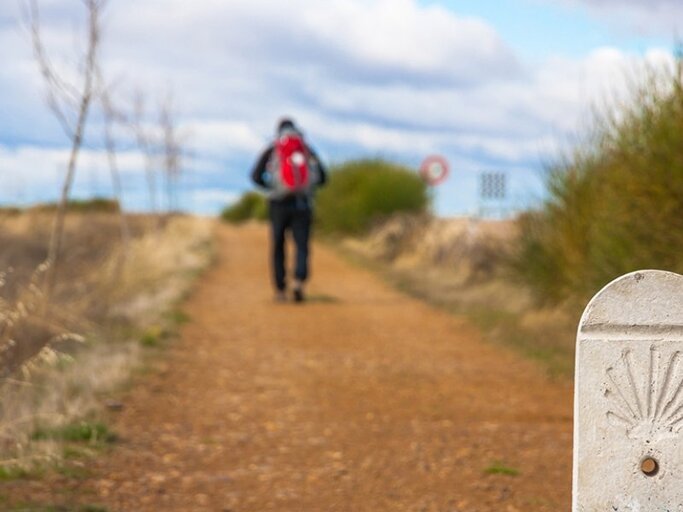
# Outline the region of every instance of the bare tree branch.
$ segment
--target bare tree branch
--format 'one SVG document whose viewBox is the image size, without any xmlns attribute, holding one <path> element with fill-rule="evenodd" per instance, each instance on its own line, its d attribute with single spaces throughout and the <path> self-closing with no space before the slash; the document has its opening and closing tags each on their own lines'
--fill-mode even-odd
<svg viewBox="0 0 683 512">
<path fill-rule="evenodd" d="M 150 205 L 150 209 L 152 213 L 157 213 L 158 209 L 157 198 L 157 180 L 154 168 L 155 162 L 155 143 L 154 138 L 150 131 L 145 127 L 146 101 L 144 94 L 138 90 L 135 94 L 133 100 L 133 116 L 130 125 L 135 135 L 137 143 L 145 158 L 145 169 Z"/>
<path fill-rule="evenodd" d="M 162 144 L 164 168 L 168 206 L 168 212 L 179 209 L 177 194 L 177 187 L 181 171 L 182 149 L 181 142 L 179 138 L 177 124 L 173 107 L 173 96 L 169 93 L 163 102 L 160 107 L 159 122 L 162 133 Z"/>
<path fill-rule="evenodd" d="M 127 119 L 114 105 L 111 99 L 109 87 L 104 81 L 100 68 L 96 69 L 98 81 L 100 86 L 99 96 L 104 116 L 104 140 L 112 182 L 114 193 L 119 206 L 119 217 L 122 248 L 121 257 L 117 271 L 120 271 L 127 256 L 130 237 L 128 224 L 123 206 L 123 198 L 122 183 L 117 161 L 116 144 L 113 131 L 115 122 Z"/>
<path fill-rule="evenodd" d="M 46 86 L 49 106 L 70 140 L 71 149 L 52 230 L 46 263 L 50 266 L 45 277 L 45 297 L 48 302 L 54 287 L 63 240 L 65 218 L 69 198 L 75 175 L 79 153 L 83 143 L 87 119 L 95 91 L 95 85 L 101 29 L 100 17 L 107 0 L 81 0 L 87 12 L 87 48 L 85 52 L 84 68 L 78 71 L 80 86 L 69 85 L 54 68 L 47 55 L 43 42 L 39 11 L 38 0 L 28 0 L 28 12 L 35 58 Z M 75 118 L 74 122 L 70 118 L 70 114 Z"/>
<path fill-rule="evenodd" d="M 37 0 L 29 0 L 25 13 L 32 40 L 34 57 L 39 66 L 41 74 L 46 85 L 47 102 L 49 107 L 66 133 L 67 137 L 72 138 L 74 134 L 74 130 L 71 120 L 69 120 L 62 104 L 66 98 L 71 99 L 77 96 L 72 86 L 66 84 L 62 79 L 58 77 L 50 60 L 47 55 L 43 44 L 39 8 Z"/>
</svg>

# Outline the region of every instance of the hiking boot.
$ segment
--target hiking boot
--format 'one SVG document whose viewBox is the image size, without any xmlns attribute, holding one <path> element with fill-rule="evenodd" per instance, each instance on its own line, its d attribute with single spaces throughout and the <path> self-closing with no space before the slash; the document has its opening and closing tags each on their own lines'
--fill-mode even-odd
<svg viewBox="0 0 683 512">
<path fill-rule="evenodd" d="M 298 303 L 304 302 L 305 299 L 303 287 L 303 283 L 298 283 L 294 286 L 293 291 L 293 293 L 294 301 Z"/>
</svg>

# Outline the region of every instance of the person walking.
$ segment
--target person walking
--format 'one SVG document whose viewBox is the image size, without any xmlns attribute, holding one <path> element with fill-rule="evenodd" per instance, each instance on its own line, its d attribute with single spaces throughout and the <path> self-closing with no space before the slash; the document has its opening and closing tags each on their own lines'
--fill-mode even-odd
<svg viewBox="0 0 683 512">
<path fill-rule="evenodd" d="M 325 184 L 327 177 L 326 169 L 313 149 L 306 142 L 302 133 L 292 119 L 284 118 L 279 121 L 276 132 L 276 139 L 262 153 L 252 171 L 251 178 L 254 183 L 267 191 L 269 198 L 269 215 L 271 226 L 272 271 L 276 293 L 276 300 L 285 302 L 287 295 L 285 248 L 286 233 L 291 231 L 296 247 L 296 261 L 294 275 L 293 298 L 297 303 L 305 300 L 305 284 L 309 276 L 309 243 L 313 213 L 313 196 L 315 189 Z"/>
</svg>

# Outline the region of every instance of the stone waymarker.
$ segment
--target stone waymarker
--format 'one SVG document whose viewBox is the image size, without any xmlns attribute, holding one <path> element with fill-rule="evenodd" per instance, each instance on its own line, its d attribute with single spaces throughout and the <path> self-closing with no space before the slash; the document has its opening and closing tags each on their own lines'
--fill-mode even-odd
<svg viewBox="0 0 683 512">
<path fill-rule="evenodd" d="M 683 512 L 683 276 L 663 271 L 641 271 L 621 277 L 607 286 L 594 297 L 585 310 L 578 329 L 577 343 L 575 399 L 573 512 Z"/>
</svg>

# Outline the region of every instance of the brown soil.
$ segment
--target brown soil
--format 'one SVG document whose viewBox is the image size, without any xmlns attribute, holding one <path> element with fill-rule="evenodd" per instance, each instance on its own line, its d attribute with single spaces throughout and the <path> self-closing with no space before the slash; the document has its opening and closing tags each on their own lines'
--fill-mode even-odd
<svg viewBox="0 0 683 512">
<path fill-rule="evenodd" d="M 100 504 L 110 511 L 353 512 L 561 511 L 570 509 L 571 481 L 571 390 L 568 384 L 550 383 L 538 367 L 515 354 L 482 342 L 476 330 L 460 319 L 393 291 L 369 273 L 347 264 L 326 247 L 316 246 L 310 301 L 303 305 L 273 303 L 269 283 L 265 229 L 249 225 L 244 228 L 219 228 L 217 264 L 207 273 L 185 308 L 193 321 L 182 329 L 181 340 L 170 348 L 162 370 L 147 376 L 122 398 L 126 408 L 111 420 L 123 441 L 109 453 L 87 462 L 88 474 L 79 478 L 55 475 L 34 481 L 0 484 L 8 504 L 20 499 L 49 505 Z"/>
</svg>

